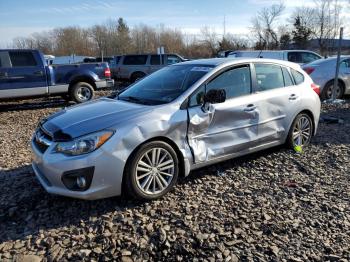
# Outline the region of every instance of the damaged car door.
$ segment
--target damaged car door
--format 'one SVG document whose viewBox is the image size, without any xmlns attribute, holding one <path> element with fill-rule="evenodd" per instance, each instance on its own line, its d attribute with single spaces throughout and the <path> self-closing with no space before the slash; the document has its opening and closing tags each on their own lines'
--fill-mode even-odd
<svg viewBox="0 0 350 262">
<path fill-rule="evenodd" d="M 258 109 L 255 105 L 258 97 L 251 95 L 252 89 L 252 77 L 250 64 L 246 64 L 228 68 L 211 79 L 205 84 L 198 88 L 190 97 L 188 107 L 188 116 L 189 120 L 188 127 L 188 141 L 194 155 L 195 163 L 199 163 L 232 154 L 241 151 L 248 150 L 257 138 L 257 126 L 259 119 L 259 114 Z M 212 90 L 223 90 L 227 93 L 225 102 L 219 103 L 208 103 L 205 99 L 205 95 Z"/>
<path fill-rule="evenodd" d="M 254 63 L 255 78 L 256 83 L 254 85 L 253 96 L 258 96 L 259 98 L 255 104 L 259 110 L 259 119 L 256 143 L 255 147 L 260 147 L 274 143 L 279 141 L 281 143 L 286 136 L 289 129 L 290 118 L 293 117 L 298 109 L 298 105 L 300 102 L 300 86 L 295 86 L 290 73 L 289 68 L 274 64 L 262 63 Z"/>
</svg>

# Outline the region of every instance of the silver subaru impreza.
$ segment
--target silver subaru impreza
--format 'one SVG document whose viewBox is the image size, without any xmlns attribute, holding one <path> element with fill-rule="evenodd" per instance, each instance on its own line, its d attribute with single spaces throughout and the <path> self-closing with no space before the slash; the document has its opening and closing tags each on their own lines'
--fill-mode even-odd
<svg viewBox="0 0 350 262">
<path fill-rule="evenodd" d="M 112 98 L 103 98 L 62 110 L 41 121 L 32 139 L 33 161 L 32 165 L 37 177 L 45 189 L 50 193 L 84 199 L 96 199 L 120 195 L 124 193 L 132 197 L 149 200 L 161 197 L 172 189 L 180 176 L 187 176 L 191 170 L 239 156 L 282 144 L 299 148 L 308 145 L 317 128 L 320 114 L 320 101 L 317 93 L 319 89 L 297 64 L 275 60 L 259 59 L 227 59 L 223 58 L 189 61 L 164 68 L 139 81 Z"/>
</svg>

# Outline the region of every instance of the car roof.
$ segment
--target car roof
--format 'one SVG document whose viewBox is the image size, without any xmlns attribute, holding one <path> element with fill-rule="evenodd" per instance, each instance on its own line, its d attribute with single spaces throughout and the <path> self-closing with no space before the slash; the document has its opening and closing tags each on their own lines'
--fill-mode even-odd
<svg viewBox="0 0 350 262">
<path fill-rule="evenodd" d="M 184 65 L 193 65 L 214 66 L 216 67 L 222 65 L 222 66 L 227 65 L 232 65 L 242 63 L 272 63 L 287 66 L 298 69 L 301 67 L 298 64 L 287 61 L 274 59 L 256 58 L 211 58 L 209 59 L 202 59 L 186 61 L 179 64 Z"/>
</svg>

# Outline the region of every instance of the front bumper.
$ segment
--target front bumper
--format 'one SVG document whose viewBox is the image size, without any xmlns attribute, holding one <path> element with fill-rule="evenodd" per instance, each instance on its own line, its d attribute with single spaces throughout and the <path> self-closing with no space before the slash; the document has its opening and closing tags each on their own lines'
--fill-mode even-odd
<svg viewBox="0 0 350 262">
<path fill-rule="evenodd" d="M 107 80 L 97 81 L 96 82 L 96 87 L 97 89 L 108 88 L 114 87 L 114 80 L 112 79 L 105 79 Z"/>
<path fill-rule="evenodd" d="M 103 146 L 97 150 L 89 154 L 78 156 L 66 156 L 62 154 L 51 152 L 55 146 L 53 143 L 43 154 L 38 148 L 36 144 L 32 140 L 31 144 L 33 155 L 32 167 L 37 178 L 47 192 L 54 194 L 81 199 L 92 200 L 121 195 L 122 189 L 122 181 L 125 162 L 114 154 L 103 149 Z M 62 175 L 66 172 L 78 169 L 91 167 L 92 165 L 94 170 L 92 181 L 90 187 L 85 191 L 74 191 L 67 188 L 62 181 Z"/>
</svg>

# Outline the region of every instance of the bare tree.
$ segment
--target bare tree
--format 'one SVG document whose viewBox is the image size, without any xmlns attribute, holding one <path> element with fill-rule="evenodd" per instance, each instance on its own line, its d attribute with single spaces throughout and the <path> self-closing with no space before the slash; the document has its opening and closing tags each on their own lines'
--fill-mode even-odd
<svg viewBox="0 0 350 262">
<path fill-rule="evenodd" d="M 278 36 L 275 27 L 277 21 L 283 13 L 285 9 L 285 5 L 281 2 L 278 4 L 274 4 L 269 7 L 266 7 L 259 11 L 256 17 L 252 21 L 252 26 L 251 30 L 254 34 L 257 42 L 256 47 L 259 49 L 276 49 L 279 44 Z"/>
<path fill-rule="evenodd" d="M 314 26 L 313 33 L 317 40 L 319 45 L 321 54 L 325 54 L 330 46 L 330 39 L 334 39 L 338 33 L 341 22 L 340 19 L 340 15 L 341 7 L 338 0 L 315 0 L 316 7 L 315 8 L 315 22 Z"/>
<path fill-rule="evenodd" d="M 201 29 L 201 34 L 202 38 L 201 42 L 210 52 L 211 56 L 215 56 L 217 54 L 219 42 L 218 41 L 218 36 L 216 32 L 212 29 L 206 26 Z"/>
<path fill-rule="evenodd" d="M 306 30 L 311 32 L 311 38 L 317 39 L 319 50 L 321 54 L 326 54 L 329 49 L 331 48 L 334 43 L 333 39 L 336 38 L 338 32 L 342 22 L 340 17 L 341 6 L 338 0 L 314 0 L 315 6 L 311 8 L 309 7 L 304 7 L 296 8 L 292 15 L 290 23 L 294 23 L 298 20 L 300 26 Z"/>
</svg>

